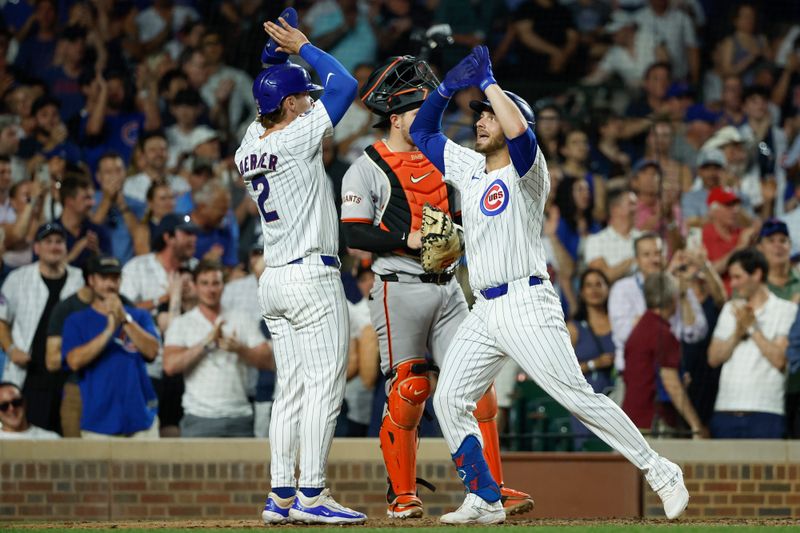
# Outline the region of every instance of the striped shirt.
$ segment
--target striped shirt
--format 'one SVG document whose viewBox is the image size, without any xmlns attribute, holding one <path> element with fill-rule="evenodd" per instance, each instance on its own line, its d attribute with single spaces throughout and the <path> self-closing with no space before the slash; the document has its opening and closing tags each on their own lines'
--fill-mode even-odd
<svg viewBox="0 0 800 533">
<path fill-rule="evenodd" d="M 265 129 L 256 121 L 250 125 L 234 158 L 252 199 L 257 203 L 261 217 L 265 262 L 268 267 L 281 266 L 310 254 L 338 255 L 338 218 L 334 202 L 334 192 L 323 165 L 321 144 L 324 137 L 332 135 L 333 125 L 324 105 L 318 100 L 307 112 L 299 116 L 283 129 L 264 135 Z"/>
<path fill-rule="evenodd" d="M 447 140 L 444 151 L 445 174 L 444 180 L 458 189 L 461 195 L 461 209 L 466 241 L 466 255 L 469 267 L 470 286 L 476 291 L 496 286 L 533 275 L 548 280 L 545 251 L 541 239 L 544 216 L 544 206 L 550 187 L 550 179 L 545 160 L 538 147 L 533 166 L 521 177 L 512 163 L 487 173 L 484 155 Z"/>
</svg>

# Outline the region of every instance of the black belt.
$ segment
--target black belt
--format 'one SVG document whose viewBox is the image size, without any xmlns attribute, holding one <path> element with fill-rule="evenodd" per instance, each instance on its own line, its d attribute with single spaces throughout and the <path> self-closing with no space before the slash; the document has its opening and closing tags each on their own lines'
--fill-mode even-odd
<svg viewBox="0 0 800 533">
<path fill-rule="evenodd" d="M 485 299 L 490 300 L 507 294 L 508 290 L 508 282 L 498 286 L 480 290 L 480 293 Z M 528 281 L 530 286 L 539 285 L 543 283 L 542 279 L 536 276 L 530 276 Z"/>
<path fill-rule="evenodd" d="M 338 258 L 334 256 L 324 255 L 320 255 L 321 262 L 326 266 L 334 267 L 338 267 Z M 303 264 L 304 258 L 301 257 L 291 261 L 287 264 Z"/>
<path fill-rule="evenodd" d="M 449 283 L 453 277 L 453 274 L 447 273 L 427 273 L 419 275 L 409 275 L 418 279 L 423 283 L 431 283 L 439 285 Z M 394 274 L 388 274 L 380 275 L 379 277 L 382 281 L 391 282 L 396 282 L 400 281 L 398 275 L 393 273 Z"/>
</svg>

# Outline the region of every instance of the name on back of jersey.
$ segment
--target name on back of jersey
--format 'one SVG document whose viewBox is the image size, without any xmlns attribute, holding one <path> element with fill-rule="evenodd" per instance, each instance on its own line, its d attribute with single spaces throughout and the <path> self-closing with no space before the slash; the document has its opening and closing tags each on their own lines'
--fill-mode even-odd
<svg viewBox="0 0 800 533">
<path fill-rule="evenodd" d="M 272 171 L 276 171 L 278 162 L 278 156 L 274 154 L 264 153 L 260 154 L 253 153 L 244 156 L 239 163 L 239 171 L 242 176 L 249 172 L 255 170 Z"/>
</svg>

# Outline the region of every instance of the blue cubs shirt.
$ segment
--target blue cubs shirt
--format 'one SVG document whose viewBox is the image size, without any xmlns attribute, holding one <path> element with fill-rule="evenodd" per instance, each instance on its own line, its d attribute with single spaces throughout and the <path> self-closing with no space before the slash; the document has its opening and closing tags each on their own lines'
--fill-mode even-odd
<svg viewBox="0 0 800 533">
<path fill-rule="evenodd" d="M 146 370 L 145 361 L 125 332 L 120 326 L 99 356 L 94 361 L 78 372 L 79 385 L 83 402 L 81 429 L 108 435 L 126 435 L 151 428 L 157 412 L 157 399 Z M 69 315 L 64 325 L 62 340 L 62 359 L 66 364 L 66 356 L 72 350 L 89 342 L 101 334 L 107 324 L 107 317 L 89 307 Z M 158 339 L 158 334 L 152 319 L 147 311 L 125 306 L 126 310 L 143 329 Z"/>
</svg>

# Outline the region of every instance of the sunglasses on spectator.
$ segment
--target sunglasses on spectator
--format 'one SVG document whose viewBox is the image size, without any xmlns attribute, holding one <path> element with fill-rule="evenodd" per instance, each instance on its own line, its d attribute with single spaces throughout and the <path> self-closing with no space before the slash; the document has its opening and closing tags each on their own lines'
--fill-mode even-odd
<svg viewBox="0 0 800 533">
<path fill-rule="evenodd" d="M 21 398 L 16 398 L 8 402 L 0 403 L 0 411 L 4 412 L 8 411 L 10 407 L 19 408 L 23 405 L 25 399 Z"/>
</svg>

